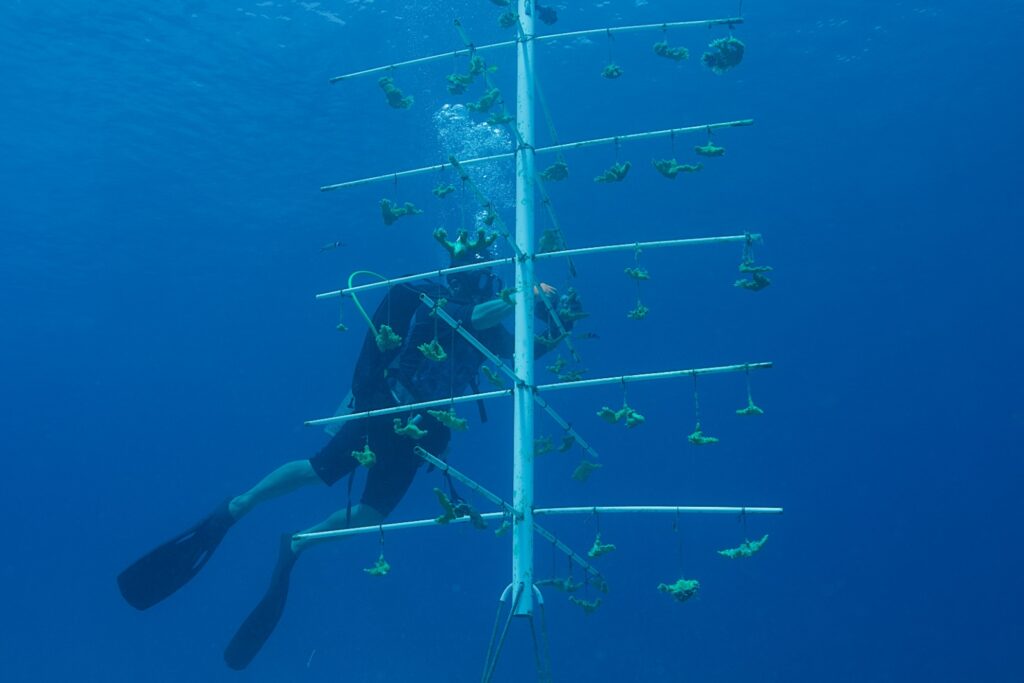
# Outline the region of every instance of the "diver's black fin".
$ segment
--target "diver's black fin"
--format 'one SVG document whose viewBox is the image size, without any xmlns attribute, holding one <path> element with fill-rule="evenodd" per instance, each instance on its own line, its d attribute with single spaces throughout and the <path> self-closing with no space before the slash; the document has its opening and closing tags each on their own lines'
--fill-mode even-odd
<svg viewBox="0 0 1024 683">
<path fill-rule="evenodd" d="M 123 571 L 117 578 L 118 585 L 125 600 L 138 610 L 146 610 L 171 595 L 191 580 L 203 567 L 235 521 L 229 510 L 229 497 L 209 515 L 194 526 L 149 552 Z"/>
<path fill-rule="evenodd" d="M 288 594 L 290 574 L 298 555 L 291 550 L 292 534 L 286 534 L 281 537 L 281 542 L 278 560 L 265 595 L 241 625 L 224 652 L 224 660 L 230 668 L 240 671 L 246 668 L 259 652 L 274 630 L 283 613 Z"/>
</svg>

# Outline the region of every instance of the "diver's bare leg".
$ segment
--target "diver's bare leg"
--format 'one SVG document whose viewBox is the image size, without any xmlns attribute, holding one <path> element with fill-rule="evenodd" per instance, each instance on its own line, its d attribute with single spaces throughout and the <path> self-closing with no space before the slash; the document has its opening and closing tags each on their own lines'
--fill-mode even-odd
<svg viewBox="0 0 1024 683">
<path fill-rule="evenodd" d="M 372 507 L 363 503 L 351 507 L 351 515 L 347 508 L 337 511 L 318 524 L 301 532 L 306 533 L 379 525 L 386 517 Z M 292 550 L 297 553 L 301 552 L 311 546 L 329 539 L 304 539 L 292 541 Z"/>
<path fill-rule="evenodd" d="M 292 492 L 303 487 L 324 482 L 314 470 L 309 460 L 296 460 L 282 465 L 265 477 L 252 488 L 231 500 L 229 507 L 232 516 L 237 520 L 249 513 L 252 509 L 260 504 L 272 499 Z"/>
</svg>

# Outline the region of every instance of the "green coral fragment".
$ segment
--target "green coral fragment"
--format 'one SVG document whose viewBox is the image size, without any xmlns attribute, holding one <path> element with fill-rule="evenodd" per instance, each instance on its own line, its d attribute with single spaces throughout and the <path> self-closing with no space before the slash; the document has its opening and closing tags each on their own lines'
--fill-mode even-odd
<svg viewBox="0 0 1024 683">
<path fill-rule="evenodd" d="M 343 323 L 339 322 L 336 326 L 336 330 L 341 332 L 345 332 L 348 331 L 348 326 Z"/>
<path fill-rule="evenodd" d="M 424 212 L 409 201 L 400 206 L 396 203 L 386 198 L 380 201 L 382 216 L 384 223 L 389 226 L 393 224 L 399 219 L 405 216 L 422 214 Z"/>
<path fill-rule="evenodd" d="M 570 596 L 569 601 L 578 606 L 587 614 L 591 614 L 597 610 L 601 603 L 601 598 L 597 598 L 593 601 L 589 601 L 577 598 L 574 596 Z"/>
<path fill-rule="evenodd" d="M 489 233 L 484 228 L 479 228 L 472 238 L 467 230 L 459 230 L 454 241 L 448 239 L 448 232 L 443 228 L 437 228 L 433 233 L 434 239 L 446 249 L 450 255 L 452 262 L 470 262 L 474 256 L 484 256 L 489 248 L 498 238 L 498 233 Z"/>
<path fill-rule="evenodd" d="M 726 148 L 714 145 L 710 140 L 706 145 L 699 146 L 695 146 L 694 150 L 697 155 L 707 157 L 719 157 L 724 156 Z"/>
<path fill-rule="evenodd" d="M 486 62 L 478 55 L 473 55 L 470 59 L 468 73 L 464 74 L 458 73 L 452 73 L 446 77 L 447 87 L 449 93 L 457 95 L 465 93 L 468 88 L 474 81 L 477 76 L 487 73 L 492 73 L 496 71 L 496 67 L 487 67 Z"/>
<path fill-rule="evenodd" d="M 487 527 L 487 523 L 479 513 L 464 501 L 453 501 L 440 489 L 435 487 L 433 490 L 443 510 L 443 514 L 435 518 L 435 522 L 442 525 L 446 525 L 455 520 L 464 517 L 469 517 L 472 525 L 478 529 L 483 529 Z"/>
<path fill-rule="evenodd" d="M 391 107 L 401 109 L 407 109 L 411 107 L 415 99 L 411 96 L 405 96 L 401 90 L 394 85 L 394 80 L 390 77 L 383 77 L 378 80 L 378 84 L 384 92 L 388 103 Z"/>
<path fill-rule="evenodd" d="M 696 595 L 700 587 L 699 581 L 681 578 L 672 584 L 659 583 L 658 588 L 659 591 L 668 594 L 678 602 L 685 602 Z"/>
<path fill-rule="evenodd" d="M 404 436 L 414 440 L 419 440 L 427 435 L 428 431 L 420 428 L 415 423 L 408 421 L 403 427 L 401 418 L 393 418 L 393 427 L 394 433 L 400 436 Z"/>
<path fill-rule="evenodd" d="M 695 431 L 688 435 L 687 439 L 691 444 L 698 445 L 708 445 L 718 443 L 719 439 L 715 437 L 706 436 L 702 431 L 700 422 L 698 422 L 695 427 Z"/>
<path fill-rule="evenodd" d="M 500 526 L 494 532 L 495 536 L 501 536 L 505 535 L 508 531 L 512 529 L 512 523 L 508 518 L 504 518 Z"/>
<path fill-rule="evenodd" d="M 448 183 L 441 183 L 433 188 L 432 192 L 437 198 L 442 199 L 455 192 L 455 185 Z"/>
<path fill-rule="evenodd" d="M 540 238 L 538 245 L 538 252 L 545 253 L 563 250 L 566 248 L 566 243 L 561 231 L 556 228 L 549 228 L 544 230 Z"/>
<path fill-rule="evenodd" d="M 561 181 L 567 179 L 569 175 L 568 170 L 568 165 L 564 160 L 559 160 L 542 171 L 540 175 L 541 179 L 545 181 Z"/>
<path fill-rule="evenodd" d="M 603 465 L 584 460 L 576 467 L 572 475 L 572 479 L 581 482 L 585 482 L 595 470 L 600 469 Z"/>
<path fill-rule="evenodd" d="M 650 280 L 650 275 L 648 269 L 641 267 L 628 267 L 624 269 L 624 273 L 633 280 L 640 281 L 645 281 Z"/>
<path fill-rule="evenodd" d="M 505 385 L 503 381 L 496 371 L 485 365 L 481 367 L 481 371 L 489 382 L 494 386 L 500 388 L 504 388 Z"/>
<path fill-rule="evenodd" d="M 614 551 L 616 550 L 616 546 L 613 544 L 601 542 L 601 534 L 597 533 L 596 537 L 592 546 L 587 553 L 589 558 L 596 558 Z"/>
<path fill-rule="evenodd" d="M 443 425 L 454 431 L 468 431 L 468 421 L 463 418 L 459 418 L 453 409 L 447 410 L 427 410 L 427 413 Z"/>
<path fill-rule="evenodd" d="M 742 260 L 738 268 L 740 272 L 749 274 L 770 272 L 774 269 L 770 266 L 760 265 L 755 264 L 752 258 Z"/>
<path fill-rule="evenodd" d="M 497 71 L 497 67 L 487 67 L 485 60 L 477 54 L 470 57 L 469 66 L 469 74 L 473 76 L 481 75 L 485 73 L 493 73 Z"/>
<path fill-rule="evenodd" d="M 512 115 L 502 112 L 504 113 L 493 113 L 486 119 L 486 123 L 492 126 L 501 126 L 514 121 L 514 117 Z"/>
<path fill-rule="evenodd" d="M 733 37 L 716 39 L 709 44 L 709 51 L 702 53 L 702 63 L 718 75 L 740 64 L 744 56 L 745 46 L 741 41 Z"/>
<path fill-rule="evenodd" d="M 624 71 L 620 66 L 614 63 L 610 63 L 604 67 L 601 73 L 602 77 L 610 80 L 619 78 L 623 75 Z"/>
<path fill-rule="evenodd" d="M 638 301 L 637 306 L 626 314 L 629 319 L 634 320 L 642 320 L 646 318 L 650 309 Z"/>
<path fill-rule="evenodd" d="M 568 333 L 561 333 L 556 335 L 535 335 L 535 341 L 539 344 L 549 349 L 556 347 L 560 342 L 568 336 Z"/>
<path fill-rule="evenodd" d="M 439 309 L 443 309 L 447 304 L 448 302 L 447 298 L 439 297 L 434 300 L 434 305 L 432 306 L 428 315 L 431 317 L 435 317 Z"/>
<path fill-rule="evenodd" d="M 639 413 L 627 404 L 625 403 L 621 409 L 614 411 L 607 406 L 603 406 L 596 415 L 610 424 L 614 424 L 622 420 L 627 428 L 633 428 L 646 422 L 644 416 Z"/>
<path fill-rule="evenodd" d="M 466 103 L 467 108 L 472 111 L 482 113 L 487 113 L 499 98 L 501 94 L 499 88 L 490 88 L 475 102 Z"/>
<path fill-rule="evenodd" d="M 702 163 L 692 164 L 678 164 L 674 158 L 668 159 L 652 160 L 652 164 L 660 174 L 669 179 L 673 179 L 680 173 L 695 173 L 701 171 L 703 167 Z"/>
<path fill-rule="evenodd" d="M 557 375 L 561 373 L 564 369 L 566 367 L 567 363 L 563 357 L 560 355 L 556 358 L 555 362 L 545 368 L 550 372 Z"/>
<path fill-rule="evenodd" d="M 594 182 L 603 183 L 620 182 L 625 179 L 631 167 L 630 161 L 614 164 L 599 175 L 594 178 Z"/>
<path fill-rule="evenodd" d="M 573 382 L 581 380 L 588 369 L 574 369 L 558 375 L 557 378 L 559 382 Z"/>
<path fill-rule="evenodd" d="M 354 451 L 351 452 L 351 456 L 357 460 L 359 464 L 367 468 L 372 467 L 376 462 L 376 454 L 370 448 L 367 443 L 362 450 Z"/>
<path fill-rule="evenodd" d="M 441 362 L 447 358 L 447 354 L 436 338 L 428 342 L 423 343 L 417 346 L 418 350 L 428 359 L 437 362 Z"/>
<path fill-rule="evenodd" d="M 576 438 L 571 434 L 567 434 L 562 437 L 562 442 L 557 449 L 560 453 L 569 451 L 576 442 Z"/>
<path fill-rule="evenodd" d="M 514 12 L 509 11 L 501 14 L 498 18 L 498 23 L 501 28 L 511 28 L 516 26 L 518 22 L 518 15 Z"/>
<path fill-rule="evenodd" d="M 443 511 L 442 515 L 435 518 L 435 522 L 439 524 L 445 525 L 458 518 L 455 508 L 450 498 L 440 488 L 434 487 L 433 491 Z"/>
<path fill-rule="evenodd" d="M 471 74 L 452 73 L 446 76 L 447 89 L 450 94 L 456 95 L 465 93 L 468 88 L 472 83 L 474 79 Z"/>
<path fill-rule="evenodd" d="M 534 455 L 537 456 L 545 455 L 555 450 L 554 444 L 552 438 L 548 435 L 544 435 L 534 439 Z"/>
<path fill-rule="evenodd" d="M 378 348 L 381 352 L 384 352 L 398 348 L 402 343 L 402 339 L 388 324 L 381 324 L 375 336 L 375 341 Z"/>
<path fill-rule="evenodd" d="M 754 415 L 762 415 L 765 411 L 752 402 L 752 398 L 748 397 L 748 405 L 745 407 L 735 411 L 737 415 L 745 416 Z"/>
<path fill-rule="evenodd" d="M 746 539 L 739 547 L 716 551 L 721 555 L 730 559 L 748 558 L 759 552 L 767 540 L 769 535 L 765 534 L 760 540 L 751 541 Z"/>
<path fill-rule="evenodd" d="M 685 47 L 670 47 L 667 41 L 661 41 L 653 45 L 653 50 L 656 55 L 662 57 L 676 61 L 682 61 L 689 59 L 689 50 Z"/>
<path fill-rule="evenodd" d="M 629 411 L 624 414 L 624 423 L 627 428 L 631 429 L 644 424 L 645 420 L 644 416 L 631 408 L 627 406 L 623 409 Z"/>
<path fill-rule="evenodd" d="M 381 553 L 373 567 L 363 569 L 363 571 L 372 576 L 386 576 L 390 571 L 391 567 L 384 557 L 383 553 Z"/>
<path fill-rule="evenodd" d="M 750 278 L 743 278 L 739 279 L 734 282 L 734 287 L 745 289 L 749 291 L 759 291 L 766 288 L 771 284 L 771 280 L 760 272 L 752 272 Z"/>
</svg>

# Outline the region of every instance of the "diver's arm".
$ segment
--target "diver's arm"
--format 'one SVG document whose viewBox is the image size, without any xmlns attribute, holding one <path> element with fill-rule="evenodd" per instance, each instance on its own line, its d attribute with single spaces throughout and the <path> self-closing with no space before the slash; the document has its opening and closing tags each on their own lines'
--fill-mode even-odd
<svg viewBox="0 0 1024 683">
<path fill-rule="evenodd" d="M 474 329 L 480 330 L 493 327 L 498 324 L 514 310 L 514 305 L 505 302 L 503 299 L 498 298 L 474 306 L 471 318 L 471 322 Z"/>
<path fill-rule="evenodd" d="M 515 307 L 501 298 L 497 298 L 474 306 L 471 318 L 472 326 L 478 330 L 486 329 L 497 325 L 513 311 Z M 536 318 L 545 319 L 547 315 L 545 306 L 537 300 L 535 311 Z M 537 284 L 545 296 L 556 291 L 553 287 L 542 282 Z M 535 293 L 538 291 L 538 287 L 534 287 Z"/>
</svg>

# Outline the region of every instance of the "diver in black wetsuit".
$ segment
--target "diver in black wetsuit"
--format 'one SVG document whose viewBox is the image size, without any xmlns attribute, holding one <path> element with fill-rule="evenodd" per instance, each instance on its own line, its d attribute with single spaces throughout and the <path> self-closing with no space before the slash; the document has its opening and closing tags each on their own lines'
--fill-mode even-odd
<svg viewBox="0 0 1024 683">
<path fill-rule="evenodd" d="M 401 416 L 416 421 L 428 434 L 416 442 L 396 433 L 393 414 L 346 422 L 313 458 L 285 463 L 245 492 L 227 499 L 198 524 L 145 555 L 117 577 L 123 597 L 135 608 L 145 610 L 173 594 L 200 571 L 230 528 L 259 504 L 309 485 L 332 485 L 360 466 L 352 454 L 369 444 L 377 456 L 376 463 L 368 469 L 365 487 L 358 503 L 339 510 L 305 532 L 312 532 L 377 525 L 383 522 L 403 497 L 423 461 L 413 451 L 415 444 L 437 455 L 446 449 L 451 431 L 424 411 Z M 415 315 L 404 325 L 393 319 L 405 342 L 387 358 L 378 350 L 373 332 L 368 332 L 354 375 L 351 408 L 357 412 L 459 395 L 474 385 L 484 356 L 459 334 L 439 334 L 437 340 L 453 362 L 437 362 L 427 359 L 417 346 L 434 339 L 437 321 L 426 307 L 419 304 L 419 292 L 449 300 L 443 309 L 499 357 L 512 357 L 513 337 L 501 323 L 515 308 L 494 293 L 494 275 L 487 269 L 448 275 L 448 288 L 432 283 L 395 287 L 386 295 L 394 299 L 374 313 L 374 327 L 380 327 L 395 311 L 404 309 L 396 300 L 404 300 Z M 285 606 L 291 570 L 300 553 L 316 541 L 295 539 L 289 533 L 281 537 L 278 561 L 265 595 L 245 620 L 223 654 L 231 669 L 244 669 L 258 653 L 279 620 Z M 536 302 L 538 316 L 548 321 L 550 336 L 555 337 L 546 303 Z M 553 306 L 578 307 L 575 297 L 563 297 Z M 548 296 L 555 291 L 542 283 L 540 296 Z M 538 344 L 535 350 L 538 356 L 549 348 Z M 563 326 L 570 330 L 573 321 L 568 319 Z"/>
</svg>

